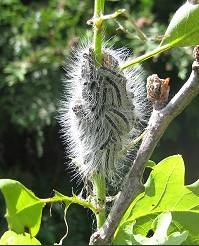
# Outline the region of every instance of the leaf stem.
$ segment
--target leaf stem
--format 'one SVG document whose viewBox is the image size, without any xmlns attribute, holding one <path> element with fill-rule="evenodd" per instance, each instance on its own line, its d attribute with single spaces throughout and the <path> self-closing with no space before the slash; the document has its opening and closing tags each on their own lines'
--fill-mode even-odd
<svg viewBox="0 0 199 246">
<path fill-rule="evenodd" d="M 153 57 L 153 56 L 163 52 L 173 47 L 175 45 L 170 43 L 168 44 L 167 44 L 163 46 L 161 46 L 151 51 L 149 51 L 149 52 L 134 59 L 130 61 L 125 62 L 120 68 L 121 70 L 122 68 L 122 70 L 130 67 L 134 65 L 150 58 Z"/>
<path fill-rule="evenodd" d="M 102 34 L 103 24 L 103 17 L 105 0 L 95 0 L 94 12 L 93 21 L 94 32 L 93 39 L 93 46 L 96 62 L 96 66 L 99 66 L 102 62 L 102 42 L 103 38 Z M 99 206 L 99 212 L 94 214 L 96 214 L 97 226 L 98 230 L 104 223 L 106 218 L 106 211 L 105 207 L 106 201 L 106 183 L 105 178 L 102 174 L 94 173 L 92 177 L 93 188 L 96 196 L 97 205 Z"/>
<path fill-rule="evenodd" d="M 137 34 L 140 39 L 141 40 L 145 42 L 149 41 L 148 40 L 148 39 L 144 32 L 142 32 L 142 31 L 137 25 L 134 19 L 134 18 L 131 17 L 128 11 L 124 11 L 126 12 L 124 14 L 129 21 L 130 22 L 137 33 Z"/>
<path fill-rule="evenodd" d="M 153 56 L 163 52 L 177 46 L 185 46 L 182 42 L 192 34 L 197 31 L 197 28 L 199 27 L 197 27 L 195 28 L 189 32 L 180 37 L 175 39 L 175 40 L 169 42 L 170 43 L 163 44 L 164 40 L 164 38 L 160 44 L 160 46 L 153 50 L 132 60 L 130 61 L 125 62 L 121 67 L 120 65 L 120 69 L 125 69 L 134 65 L 150 58 L 153 57 Z M 168 40 L 166 41 L 168 42 Z"/>
<path fill-rule="evenodd" d="M 104 176 L 100 174 L 93 174 L 92 179 L 97 202 L 97 207 L 99 207 L 98 213 L 96 213 L 97 225 L 98 230 L 104 224 L 106 217 L 106 211 L 105 207 L 106 203 L 106 184 Z"/>
<path fill-rule="evenodd" d="M 73 197 L 71 197 L 65 196 L 56 191 L 55 192 L 55 197 L 50 198 L 40 199 L 41 202 L 46 203 L 50 203 L 63 202 L 71 204 L 69 203 L 75 203 L 80 205 L 86 208 L 89 208 L 92 212 L 96 214 L 98 213 L 98 210 L 95 206 L 94 207 L 92 203 L 84 199 L 82 199 L 77 196 L 73 195 Z"/>
<path fill-rule="evenodd" d="M 104 4 L 105 0 L 95 0 L 94 15 L 93 20 L 94 18 L 94 28 L 93 43 L 93 47 L 95 55 L 96 62 L 97 64 L 101 64 L 102 60 L 102 40 L 103 38 L 102 33 L 103 23 L 103 19 L 99 18 L 99 17 L 103 16 L 104 10 Z"/>
</svg>

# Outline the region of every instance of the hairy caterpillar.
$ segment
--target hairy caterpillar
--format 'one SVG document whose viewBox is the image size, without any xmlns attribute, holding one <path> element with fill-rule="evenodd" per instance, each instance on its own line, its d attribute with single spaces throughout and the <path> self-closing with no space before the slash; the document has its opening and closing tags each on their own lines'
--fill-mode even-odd
<svg viewBox="0 0 199 246">
<path fill-rule="evenodd" d="M 67 69 L 67 77 L 64 82 L 65 90 L 60 106 L 59 121 L 62 128 L 62 134 L 71 156 L 73 157 L 72 167 L 78 168 L 78 173 L 84 178 L 88 178 L 94 172 L 98 172 L 104 175 L 109 182 L 116 183 L 124 175 L 124 170 L 129 162 L 129 158 L 124 158 L 119 155 L 132 140 L 132 137 L 138 136 L 140 132 L 140 125 L 147 121 L 146 113 L 148 108 L 146 100 L 145 86 L 142 80 L 142 76 L 139 69 L 127 69 L 122 72 L 119 68 L 127 58 L 127 53 L 124 49 L 116 50 L 104 46 L 102 51 L 103 55 L 102 65 L 97 66 L 90 43 L 75 51 L 72 59 Z"/>
</svg>

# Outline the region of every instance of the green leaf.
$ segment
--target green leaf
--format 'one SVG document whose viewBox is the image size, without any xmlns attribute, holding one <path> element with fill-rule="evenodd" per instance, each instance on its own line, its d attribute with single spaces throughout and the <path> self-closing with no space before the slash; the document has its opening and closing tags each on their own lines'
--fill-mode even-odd
<svg viewBox="0 0 199 246">
<path fill-rule="evenodd" d="M 29 234 L 28 233 L 18 234 L 12 231 L 6 231 L 2 236 L 0 240 L 0 245 L 41 245 L 41 244 L 37 239 L 33 237 Z"/>
<path fill-rule="evenodd" d="M 172 220 L 172 216 L 170 212 L 166 212 L 161 214 L 155 219 L 154 223 L 156 223 L 155 231 L 153 236 L 151 237 L 145 237 L 139 234 L 138 235 L 134 235 L 134 239 L 136 240 L 138 244 L 145 245 L 179 245 L 187 239 L 188 233 L 187 231 L 181 232 L 183 233 L 177 232 L 175 232 L 168 236 L 167 233 L 167 232 Z"/>
<path fill-rule="evenodd" d="M 134 236 L 133 230 L 134 224 L 135 226 L 135 221 L 130 223 L 130 222 L 120 230 L 119 235 L 114 241 L 113 243 L 116 245 L 126 244 L 127 245 L 179 245 L 186 240 L 188 234 L 187 230 L 182 233 L 178 232 L 175 232 L 168 236 L 167 232 L 172 220 L 172 217 L 170 212 L 166 212 L 161 214 L 153 221 L 155 231 L 152 237 L 146 237 L 140 234 L 135 234 Z"/>
<path fill-rule="evenodd" d="M 199 44 L 199 4 L 192 4 L 187 1 L 184 5 L 179 8 L 174 15 L 168 27 L 164 36 L 164 38 L 161 43 L 161 47 L 167 44 L 175 44 L 172 46 L 193 46 Z"/>
<path fill-rule="evenodd" d="M 164 35 L 164 37 L 159 47 L 140 56 L 126 62 L 119 68 L 124 69 L 125 69 L 150 58 L 165 51 L 177 46 L 193 46 L 199 44 L 199 4 L 192 4 L 187 1 L 187 2 L 178 9 L 171 20 L 167 29 Z"/>
<path fill-rule="evenodd" d="M 9 225 L 9 228 L 17 233 L 23 233 L 28 230 L 31 236 L 35 236 L 38 232 L 40 227 L 41 222 L 42 210 L 45 203 L 35 196 L 33 192 L 29 190 L 19 182 L 14 180 L 6 179 L 0 179 L 0 188 L 4 196 L 6 203 L 7 210 L 6 214 L 6 218 Z"/>
<path fill-rule="evenodd" d="M 115 237 L 113 241 L 113 245 L 135 245 L 139 243 L 135 240 L 133 232 L 133 229 L 136 222 L 135 221 L 131 221 L 126 223 L 125 222 L 125 226 L 121 226 L 118 232 L 116 237 Z"/>
<path fill-rule="evenodd" d="M 199 228 L 198 224 L 199 218 L 199 180 L 192 185 L 184 186 L 184 176 L 185 172 L 183 158 L 179 155 L 174 155 L 163 160 L 158 164 L 154 168 L 151 172 L 149 177 L 145 185 L 145 192 L 140 194 L 132 203 L 127 210 L 121 221 L 115 234 L 115 240 L 117 241 L 122 231 L 136 220 L 136 223 L 134 227 L 134 233 L 146 236 L 151 229 L 153 229 L 153 219 L 163 212 L 168 211 L 172 213 L 173 220 L 169 229 L 169 234 L 178 231 L 188 231 L 189 234 L 185 242 L 187 244 L 199 244 Z"/>
</svg>

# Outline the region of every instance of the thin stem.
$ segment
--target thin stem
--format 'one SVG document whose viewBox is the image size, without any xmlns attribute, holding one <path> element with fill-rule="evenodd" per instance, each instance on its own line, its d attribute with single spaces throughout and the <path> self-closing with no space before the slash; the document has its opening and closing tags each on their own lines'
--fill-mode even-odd
<svg viewBox="0 0 199 246">
<path fill-rule="evenodd" d="M 123 148 L 125 149 L 122 149 L 122 150 L 118 152 L 118 160 L 123 158 L 127 155 L 128 151 L 130 151 L 138 142 L 142 140 L 146 132 L 145 130 L 143 133 L 134 139 Z"/>
<path fill-rule="evenodd" d="M 137 25 L 134 19 L 130 16 L 128 12 L 127 11 L 124 13 L 126 17 L 132 25 L 135 30 L 136 31 L 138 36 L 141 40 L 146 42 L 147 40 L 148 42 L 148 39 L 144 32 L 142 32 L 142 31 Z"/>
<path fill-rule="evenodd" d="M 103 15 L 104 11 L 104 4 L 105 0 L 95 0 L 94 15 L 93 19 L 95 20 L 94 23 L 94 28 L 93 43 L 93 47 L 95 54 L 96 63 L 99 64 L 101 64 L 102 60 L 102 41 L 103 37 L 102 35 L 103 21 L 100 17 Z"/>
<path fill-rule="evenodd" d="M 126 10 L 124 9 L 118 9 L 118 10 L 111 14 L 105 15 L 102 16 L 102 19 L 105 20 L 109 20 L 117 18 L 118 16 L 126 13 Z"/>
<path fill-rule="evenodd" d="M 167 44 L 163 46 L 161 46 L 147 53 L 132 60 L 124 63 L 120 68 L 121 70 L 122 68 L 122 70 L 130 67 L 134 65 L 150 58 L 153 57 L 153 56 L 163 52 L 173 47 L 173 44 Z"/>
<path fill-rule="evenodd" d="M 96 62 L 96 66 L 100 65 L 102 62 L 102 43 L 103 35 L 102 37 L 103 20 L 104 6 L 105 0 L 95 0 L 94 15 L 93 20 L 94 28 L 93 43 L 93 47 L 95 55 Z M 104 223 L 106 218 L 106 207 L 105 209 L 106 201 L 106 183 L 105 178 L 103 175 L 99 174 L 93 174 L 92 179 L 94 190 L 96 196 L 97 204 L 99 207 L 99 211 L 100 212 L 96 213 L 97 226 L 98 230 Z"/>
<path fill-rule="evenodd" d="M 61 202 L 65 202 L 69 204 L 71 203 L 75 203 L 80 205 L 86 208 L 89 208 L 92 212 L 96 214 L 98 213 L 98 209 L 94 206 L 93 205 L 92 203 L 80 198 L 76 196 L 70 197 L 59 194 L 61 193 L 56 192 L 57 195 L 58 193 L 58 196 L 54 195 L 56 196 L 51 198 L 40 199 L 41 202 L 46 203 L 52 203 Z"/>
<path fill-rule="evenodd" d="M 97 207 L 99 207 L 98 213 L 96 213 L 97 225 L 97 227 L 98 229 L 102 227 L 105 221 L 106 217 L 106 211 L 105 207 L 106 203 L 106 184 L 104 176 L 100 174 L 93 174 L 93 178 L 92 176 L 93 182 L 94 190 L 97 202 Z"/>
<path fill-rule="evenodd" d="M 188 32 L 182 36 L 179 37 L 175 39 L 170 41 L 166 39 L 163 38 L 162 42 L 161 42 L 159 47 L 155 49 L 154 50 L 147 53 L 134 59 L 123 64 L 120 68 L 121 70 L 125 69 L 134 65 L 150 58 L 165 51 L 174 47 L 183 46 L 187 46 L 190 44 L 186 45 L 186 39 L 194 33 L 196 32 L 198 27 L 197 27 L 195 28 L 189 32 Z"/>
</svg>

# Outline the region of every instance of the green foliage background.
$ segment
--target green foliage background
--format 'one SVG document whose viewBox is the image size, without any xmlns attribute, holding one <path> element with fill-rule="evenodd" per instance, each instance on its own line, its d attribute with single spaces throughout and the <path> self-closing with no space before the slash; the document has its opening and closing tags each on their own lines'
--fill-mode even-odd
<svg viewBox="0 0 199 246">
<path fill-rule="evenodd" d="M 71 173 L 67 172 L 67 158 L 64 154 L 64 150 L 59 137 L 59 127 L 56 122 L 56 112 L 59 100 L 62 93 L 62 80 L 64 76 L 63 68 L 65 59 L 70 55 L 71 48 L 76 46 L 81 38 L 92 35 L 91 27 L 86 25 L 86 21 L 93 16 L 93 0 L 44 0 L 40 1 L 22 0 L 0 0 L 0 52 L 1 56 L 0 63 L 0 177 L 17 179 L 41 197 L 49 197 L 53 189 L 69 195 L 73 186 L 75 192 L 81 190 L 81 184 L 77 185 L 75 181 L 71 181 Z M 134 57 L 146 51 L 153 49 L 160 42 L 155 39 L 163 35 L 170 18 L 175 11 L 184 1 L 180 0 L 170 0 L 166 1 L 156 0 L 142 0 L 138 1 L 132 0 L 106 0 L 105 13 L 110 13 L 120 8 L 126 8 L 150 40 L 145 42 L 138 39 L 130 21 L 122 17 L 106 23 L 105 35 L 117 47 L 125 46 L 133 51 Z M 199 97 L 192 102 L 189 108 L 172 123 L 155 152 L 152 159 L 158 161 L 169 155 L 180 153 L 186 161 L 186 183 L 192 183 L 198 176 L 198 158 L 199 122 L 198 109 Z M 143 65 L 148 75 L 155 73 L 159 74 L 162 78 L 171 77 L 172 81 L 171 97 L 179 89 L 190 72 L 192 59 L 192 48 L 178 48 L 147 61 Z M 87 243 L 92 227 L 92 217 L 88 212 L 77 206 L 72 206 L 67 215 L 67 219 L 69 226 L 69 234 L 64 243 L 75 243 L 82 244 Z M 40 242 L 51 243 L 58 242 L 66 230 L 63 219 L 63 209 L 61 205 L 53 205 L 51 218 L 48 209 L 45 209 L 42 225 L 42 229 L 39 235 Z M 3 217 L 5 208 L 1 207 L 0 224 L 7 226 Z M 118 22 L 123 26 L 124 30 L 118 29 Z M 2 225 L 0 229 L 1 235 L 5 229 Z"/>
</svg>

